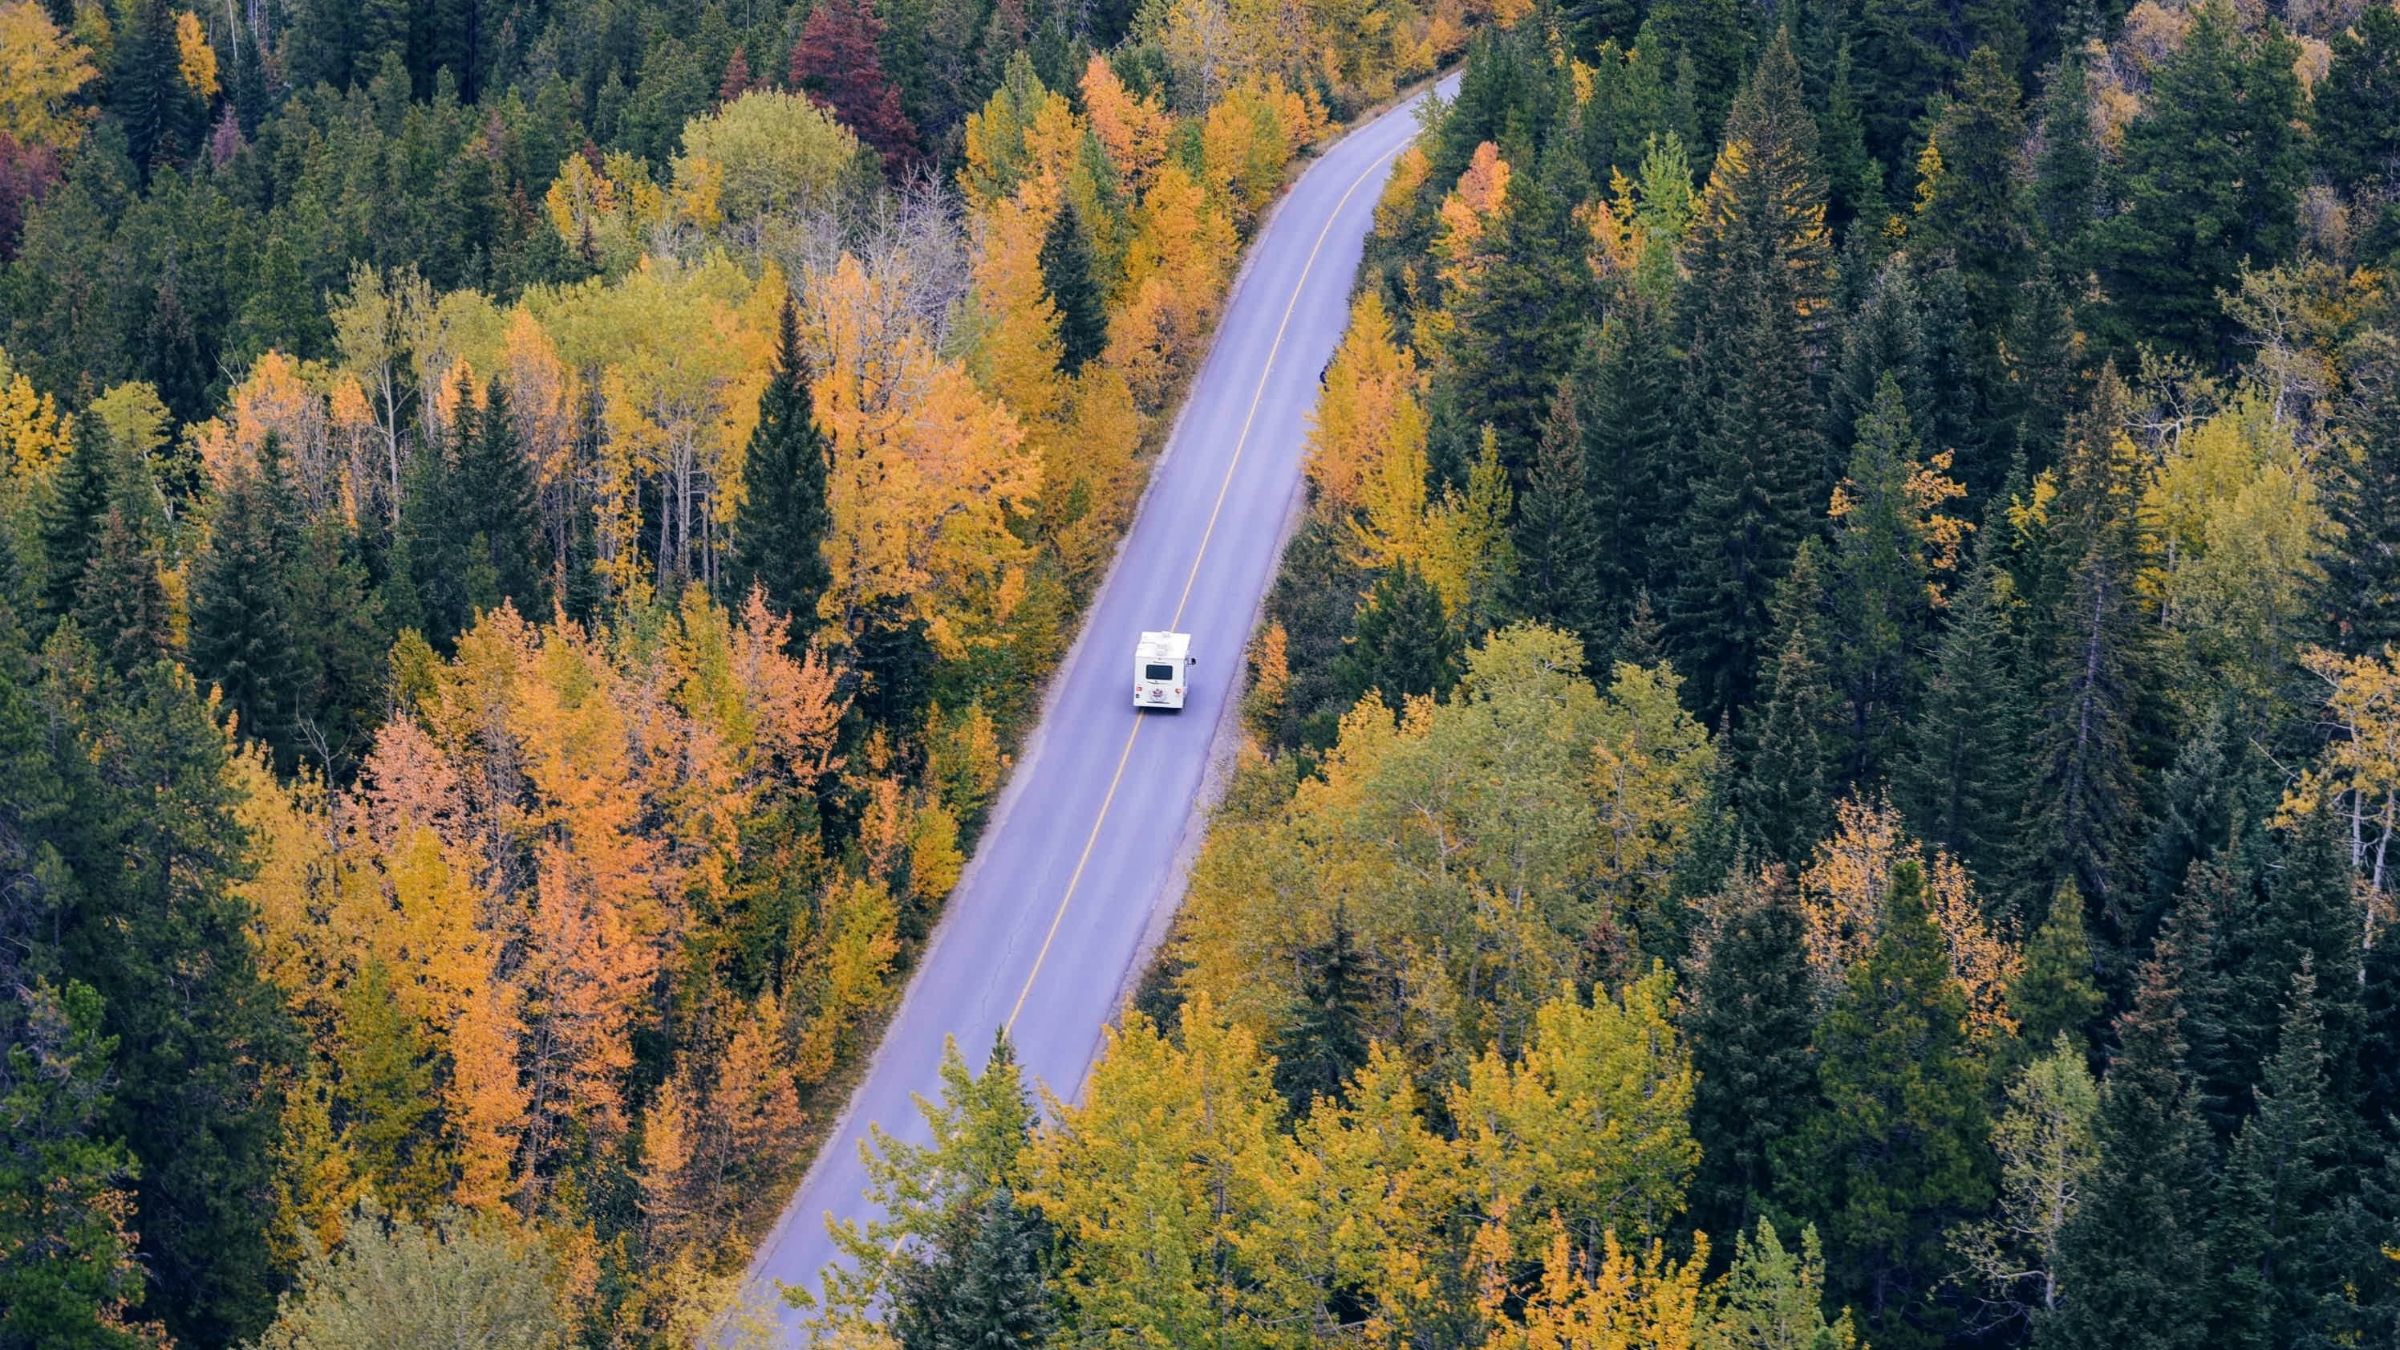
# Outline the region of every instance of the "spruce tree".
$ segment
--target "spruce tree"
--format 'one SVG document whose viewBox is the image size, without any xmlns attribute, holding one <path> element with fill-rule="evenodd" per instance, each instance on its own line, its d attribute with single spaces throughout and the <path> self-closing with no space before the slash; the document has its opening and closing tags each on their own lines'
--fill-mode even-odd
<svg viewBox="0 0 2400 1350">
<path fill-rule="evenodd" d="M 1345 909 L 1338 902 L 1327 938 L 1302 948 L 1298 961 L 1301 974 L 1300 994 L 1274 1039 L 1276 1085 L 1298 1116 L 1305 1113 L 1316 1098 L 1341 1098 L 1353 1074 L 1368 1061 L 1370 1004 L 1369 975 L 1365 954 L 1359 950 Z"/>
<path fill-rule="evenodd" d="M 2310 1341 L 2328 1297 L 2339 1289 L 2337 1254 L 2330 1241 L 2337 1191 L 2337 1170 L 2343 1149 L 2328 1098 L 2327 1062 L 2313 972 L 2304 969 L 2293 977 L 2275 1051 L 2265 1066 L 2254 1113 L 2241 1128 L 2220 1175 L 2207 1248 L 2209 1306 L 2202 1310 L 2211 1346 L 2231 1350 L 2269 1350 Z"/>
<path fill-rule="evenodd" d="M 1107 343 L 1107 313 L 1096 277 L 1088 227 L 1072 195 L 1063 199 L 1047 229 L 1038 259 L 1045 290 L 1059 314 L 1059 370 L 1069 376 L 1077 375 L 1085 364 L 1101 354 Z"/>
<path fill-rule="evenodd" d="M 2083 899 L 2071 882 L 2061 887 L 2026 947 L 2023 964 L 2008 989 L 2008 1006 L 2018 1022 L 2018 1044 L 2030 1055 L 2039 1055 L 2063 1034 L 2078 1046 L 2088 1046 L 2105 1001 L 2094 981 L 2094 962 L 2086 928 Z"/>
<path fill-rule="evenodd" d="M 1374 689 L 1395 709 L 1409 696 L 1445 694 L 1463 671 L 1464 640 L 1446 614 L 1438 591 L 1406 562 L 1381 576 L 1358 611 L 1351 638 L 1340 662 L 1346 692 L 1353 701 Z"/>
<path fill-rule="evenodd" d="M 105 516 L 121 499 L 127 474 L 100 418 L 78 418 L 68 455 L 55 472 L 55 480 L 39 520 L 43 562 L 42 595 L 45 609 L 53 621 L 73 610 L 86 567 L 97 550 Z"/>
<path fill-rule="evenodd" d="M 1940 169 L 1929 199 L 1920 205 L 1910 241 L 1954 253 L 1968 289 L 1972 324 L 1978 333 L 1993 340 L 2003 333 L 2029 256 L 2030 218 L 2026 189 L 2017 166 L 2026 130 L 2016 78 L 1990 46 L 1979 47 L 1969 59 L 1956 97 L 1946 105 L 1932 132 L 1930 144 L 1938 150 Z"/>
<path fill-rule="evenodd" d="M 2121 951 L 2130 948 L 2138 925 L 2140 890 L 2130 874 L 2129 856 L 2140 811 L 2140 755 L 2136 727 L 2150 679 L 2150 636 L 2137 590 L 2146 547 L 2134 507 L 2139 487 L 2139 463 L 2120 431 L 2125 419 L 2122 386 L 2111 376 L 2105 378 L 2071 438 L 2069 460 L 2063 465 L 2036 605 L 2048 607 L 2030 639 L 2039 644 L 2040 705 L 2035 730 L 2033 774 L 2020 838 L 2019 897 L 2033 909 L 2061 882 L 2072 877 L 2106 924 L 2105 937 Z"/>
<path fill-rule="evenodd" d="M 1951 1269 L 1946 1237 L 1953 1224 L 1979 1213 L 1995 1193 L 1986 1143 L 1985 1069 L 1968 1037 L 1964 993 L 1951 975 L 1942 937 L 1926 910 L 1922 866 L 1910 859 L 1895 864 L 1883 927 L 1869 955 L 1852 969 L 1816 1037 L 1821 1104 L 1787 1153 L 1786 1186 L 1826 1234 L 1834 1284 L 1864 1314 L 1866 1338 L 1879 1347 L 1940 1345 L 1957 1312 L 1942 1306 L 1944 1282 Z"/>
<path fill-rule="evenodd" d="M 54 650 L 52 672 L 40 695 L 65 741 L 57 761 L 66 805 L 47 837 L 77 893 L 52 930 L 59 971 L 92 987 L 103 999 L 103 1033 L 116 1039 L 115 1100 L 105 1115 L 107 1132 L 125 1140 L 139 1163 L 133 1219 L 151 1284 L 140 1315 L 161 1318 L 179 1343 L 226 1344 L 255 1336 L 273 1313 L 273 1263 L 266 1244 L 278 1083 L 295 1048 L 283 998 L 258 973 L 248 931 L 249 908 L 232 889 L 246 866 L 224 741 L 190 678 L 176 665 L 156 661 L 116 681 L 101 676 L 106 695 L 96 700 L 81 692 L 95 676 L 86 658 Z"/>
<path fill-rule="evenodd" d="M 902 1265 L 896 1280 L 890 1330 L 903 1350 L 989 1350 L 1046 1345 L 1055 1322 L 1044 1267 L 1050 1242 L 1048 1226 L 1039 1215 L 1020 1205 L 1006 1185 L 994 1187 L 979 1208 L 942 1235 L 929 1259 Z"/>
<path fill-rule="evenodd" d="M 1586 492 L 1596 532 L 1594 578 L 1602 613 L 1621 620 L 1664 574 L 1657 561 L 1674 543 L 1666 531 L 1681 524 L 1676 495 L 1682 486 L 1670 469 L 1675 450 L 1677 358 L 1661 306 L 1631 294 L 1612 307 L 1595 334 L 1585 448 Z"/>
<path fill-rule="evenodd" d="M 103 518 L 93 557 L 84 570 L 71 616 L 107 666 L 123 676 L 171 655 L 174 645 L 172 618 L 154 545 L 119 505 L 112 505 Z"/>
<path fill-rule="evenodd" d="M 297 541 L 286 535 L 289 524 L 279 443 L 271 434 L 262 448 L 257 467 L 238 467 L 219 499 L 208 546 L 199 561 L 191 605 L 190 663 L 195 677 L 217 688 L 241 733 L 269 745 L 279 769 L 288 773 L 297 762 L 296 691 L 300 678 L 299 628 L 310 623 L 338 622 L 338 615 L 303 616 L 293 607 Z"/>
<path fill-rule="evenodd" d="M 2374 188 L 2389 184 L 2400 170 L 2400 11 L 2370 5 L 2348 28 L 2330 37 L 2331 57 L 2325 76 L 2312 91 L 2315 162 L 2334 183 L 2363 198 Z M 2393 236 L 2390 205 L 2384 205 L 2373 237 L 2388 248 Z"/>
<path fill-rule="evenodd" d="M 2028 712 L 2012 662 L 2011 597 L 2008 575 L 1990 560 L 1997 546 L 1979 540 L 1976 561 L 1953 588 L 1946 619 L 1932 647 L 1930 671 L 1894 775 L 1895 798 L 1922 841 L 1947 850 L 1983 878 L 1995 877 L 2006 861 L 2017 811 L 2024 799 L 2022 758 Z"/>
<path fill-rule="evenodd" d="M 1577 240 L 1572 207 L 1532 164 L 1513 173 L 1501 215 L 1489 236 L 1491 258 L 1486 268 L 1455 302 L 1456 327 L 1448 368 L 1439 378 L 1442 439 L 1461 465 L 1472 459 L 1472 435 L 1489 428 L 1514 488 L 1528 482 L 1540 431 L 1558 381 L 1570 370 L 1584 342 L 1583 325 L 1596 307 L 1592 271 Z"/>
<path fill-rule="evenodd" d="M 2184 354 L 2210 367 L 2234 358 L 2235 327 L 2217 297 L 2236 288 L 2241 267 L 2268 268 L 2287 258 L 2299 236 L 2293 201 L 2305 171 L 2299 122 L 2305 99 L 2295 67 L 2297 48 L 2275 22 L 2256 35 L 2245 34 L 2228 0 L 2207 0 L 2196 8 L 2182 44 L 2155 70 L 2143 113 L 2126 128 L 2119 190 L 2123 208 L 2098 226 L 2094 243 L 2108 303 L 2100 331 L 2122 351 L 2140 342 Z"/>
<path fill-rule="evenodd" d="M 1831 738 L 1837 727 L 1838 701 L 1821 656 L 1817 605 L 1821 590 L 1815 542 L 1804 545 L 1779 597 L 1777 637 L 1761 710 L 1750 725 L 1751 748 L 1740 792 L 1740 816 L 1746 834 L 1757 841 L 1767 859 L 1798 865 L 1831 824 L 1831 804 L 1837 785 Z"/>
<path fill-rule="evenodd" d="M 1517 567 L 1513 575 L 1515 608 L 1525 616 L 1573 632 L 1588 643 L 1597 641 L 1605 630 L 1596 570 L 1602 538 L 1587 493 L 1586 436 L 1578 406 L 1583 394 L 1572 376 L 1560 382 L 1544 424 L 1531 472 L 1513 526 Z"/>
<path fill-rule="evenodd" d="M 453 525 L 468 537 L 467 549 L 479 573 L 488 571 L 494 593 L 478 599 L 483 609 L 503 600 L 512 601 L 519 613 L 536 620 L 548 617 L 547 575 L 536 485 L 501 383 L 495 378 L 488 386 L 472 437 L 462 436 L 456 441 L 458 458 L 448 496 L 461 518 Z"/>
<path fill-rule="evenodd" d="M 1680 470 L 1693 484 L 1681 535 L 1671 622 L 1680 659 L 1699 709 L 1709 717 L 1747 702 L 1772 622 L 1770 602 L 1802 539 L 1810 534 L 1832 479 L 1821 427 L 1817 374 L 1822 345 L 1819 318 L 1829 299 L 1828 246 L 1822 222 L 1824 191 L 1816 170 L 1816 128 L 1807 108 L 1787 34 L 1771 44 L 1728 119 L 1726 141 L 1701 207 L 1690 250 Z"/>
<path fill-rule="evenodd" d="M 2040 104 L 2041 146 L 2033 167 L 2032 206 L 2036 227 L 2045 244 L 2047 262 L 2065 276 L 2081 276 L 2088 235 L 2098 216 L 2102 153 L 2092 114 L 2090 81 L 2082 53 L 2070 50 L 2049 73 Z"/>
<path fill-rule="evenodd" d="M 2327 555 L 2323 593 L 2334 627 L 2333 640 L 2346 653 L 2371 655 L 2400 640 L 2400 339 L 2378 330 L 2362 334 L 2351 347 L 2350 374 L 2356 397 L 2349 421 L 2354 449 L 2332 462 L 2332 514 L 2346 534 L 2342 544 Z M 2400 30 L 2400 12 L 2384 16 Z"/>
<path fill-rule="evenodd" d="M 2208 1343 L 2203 1322 L 2194 1315 L 2193 1258 L 2205 1249 L 2203 1192 L 2193 1181 L 2207 1172 L 2210 1148 L 2183 1075 L 2183 1014 L 2172 976 L 2175 954 L 2163 947 L 2145 966 L 2133 1007 L 2116 1022 L 2116 1052 L 2102 1086 L 2097 1128 L 2101 1159 L 2060 1239 L 2060 1308 L 2035 1324 L 2038 1350 L 2199 1350 Z"/>
<path fill-rule="evenodd" d="M 1814 1097 L 1816 1072 L 1812 1043 L 1816 1017 L 1814 988 L 1803 945 L 1803 923 L 1784 868 L 1737 880 L 1723 902 L 1728 911 L 1709 948 L 1706 962 L 1693 979 L 1691 1004 L 1684 1022 L 1697 1078 L 1691 1109 L 1692 1130 L 1702 1157 L 1692 1188 L 1693 1222 L 1707 1233 L 1741 1231 L 1760 1215 L 1775 1193 L 1774 1147 L 1799 1129 Z"/>
<path fill-rule="evenodd" d="M 1902 726 L 1916 700 L 1919 655 L 1930 621 L 1927 545 L 1911 493 L 1920 451 L 1899 383 L 1887 371 L 1878 384 L 1874 402 L 1858 426 L 1857 439 L 1840 493 L 1827 583 L 1829 631 L 1841 635 L 1827 650 L 1828 675 L 1841 701 L 1841 745 L 1835 762 L 1838 781 L 1871 784 L 1882 779 L 1903 744 Z"/>
<path fill-rule="evenodd" d="M 827 495 L 828 449 L 816 422 L 806 355 L 801 349 L 796 308 L 788 295 L 780 313 L 776 363 L 759 401 L 758 419 L 744 461 L 744 496 L 735 517 L 733 553 L 727 571 L 730 596 L 738 603 L 753 585 L 762 589 L 771 608 L 793 619 L 794 641 L 805 641 L 815 625 L 819 601 L 832 577 L 821 547 L 831 521 Z"/>
</svg>

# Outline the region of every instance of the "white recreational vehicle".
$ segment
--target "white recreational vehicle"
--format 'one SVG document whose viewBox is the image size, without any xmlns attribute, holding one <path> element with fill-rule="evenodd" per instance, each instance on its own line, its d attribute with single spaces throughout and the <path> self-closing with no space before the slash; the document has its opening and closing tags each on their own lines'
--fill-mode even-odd
<svg viewBox="0 0 2400 1350">
<path fill-rule="evenodd" d="M 1134 705 L 1138 708 L 1182 709 L 1187 691 L 1187 671 L 1196 660 L 1189 655 L 1190 636 L 1183 633 L 1152 631 L 1142 633 L 1135 653 L 1134 674 Z"/>
</svg>

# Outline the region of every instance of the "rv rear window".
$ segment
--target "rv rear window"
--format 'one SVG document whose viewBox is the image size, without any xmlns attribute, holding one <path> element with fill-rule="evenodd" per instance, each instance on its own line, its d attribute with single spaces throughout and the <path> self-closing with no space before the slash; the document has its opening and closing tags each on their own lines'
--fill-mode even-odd
<svg viewBox="0 0 2400 1350">
<path fill-rule="evenodd" d="M 1175 669 L 1171 664 L 1157 663 L 1147 663 L 1144 668 L 1144 679 L 1153 682 L 1167 682 L 1175 679 Z"/>
</svg>

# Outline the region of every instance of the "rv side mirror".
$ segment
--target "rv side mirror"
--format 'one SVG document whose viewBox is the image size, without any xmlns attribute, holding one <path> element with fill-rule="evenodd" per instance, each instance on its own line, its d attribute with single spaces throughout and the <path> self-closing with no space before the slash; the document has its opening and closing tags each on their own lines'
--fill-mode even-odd
<svg viewBox="0 0 2400 1350">
<path fill-rule="evenodd" d="M 1186 662 L 1186 666 L 1191 666 L 1196 665 L 1196 657 L 1187 655 Z"/>
</svg>

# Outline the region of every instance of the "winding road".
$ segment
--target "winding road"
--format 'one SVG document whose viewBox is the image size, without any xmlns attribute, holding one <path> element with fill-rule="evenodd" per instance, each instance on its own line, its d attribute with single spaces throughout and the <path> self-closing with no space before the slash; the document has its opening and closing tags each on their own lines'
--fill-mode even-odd
<svg viewBox="0 0 2400 1350">
<path fill-rule="evenodd" d="M 1374 206 L 1395 158 L 1415 136 L 1420 94 L 1355 129 L 1309 166 L 1275 209 L 1257 238 L 1129 532 L 975 852 L 843 1117 L 751 1264 L 754 1288 L 776 1280 L 818 1292 L 821 1269 L 835 1258 L 827 1217 L 862 1218 L 866 1177 L 859 1150 L 871 1122 L 914 1144 L 928 1135 L 913 1098 L 939 1094 L 938 1063 L 950 1036 L 979 1068 L 998 1027 L 1007 1026 L 1027 1079 L 1067 1098 L 1079 1092 L 1139 960 L 1180 897 L 1180 860 L 1205 823 L 1201 788 L 1220 736 L 1232 734 L 1228 703 L 1301 486 L 1306 423 L 1323 369 L 1338 342 Z M 1131 656 L 1141 631 L 1188 631 L 1196 661 L 1185 711 L 1138 713 L 1132 708 Z M 801 1337 L 802 1312 L 781 1312 L 787 1336 Z"/>
</svg>

